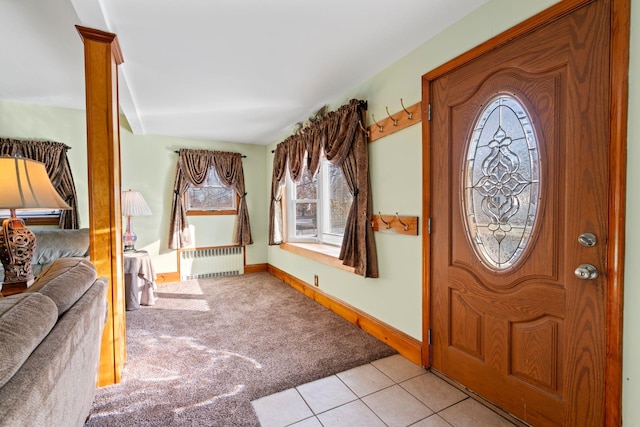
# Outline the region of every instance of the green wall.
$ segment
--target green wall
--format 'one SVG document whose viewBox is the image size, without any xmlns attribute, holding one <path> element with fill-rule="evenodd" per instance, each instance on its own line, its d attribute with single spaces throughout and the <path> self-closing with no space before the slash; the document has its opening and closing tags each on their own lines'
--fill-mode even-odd
<svg viewBox="0 0 640 427">
<path fill-rule="evenodd" d="M 376 232 L 381 278 L 365 279 L 267 245 L 266 241 L 272 155 L 271 151 L 286 135 L 266 147 L 247 144 L 237 144 L 148 135 L 133 135 L 124 127 L 121 131 L 122 187 L 142 192 L 153 213 L 150 217 L 135 218 L 133 226 L 140 239 L 137 247 L 150 251 L 157 272 L 172 272 L 177 270 L 175 253 L 166 249 L 173 183 L 177 156 L 173 151 L 182 148 L 201 148 L 237 151 L 247 155 L 244 166 L 254 244 L 247 249 L 247 264 L 269 263 L 310 283 L 317 273 L 321 290 L 356 307 L 418 339 L 422 338 L 421 321 L 421 236 L 408 236 Z M 369 109 L 378 119 L 386 117 L 385 106 L 392 112 L 400 110 L 400 97 L 407 107 L 421 100 L 421 75 L 556 2 L 551 0 L 533 2 L 526 0 L 492 0 L 391 66 L 350 91 L 331 105 L 334 109 L 351 98 L 368 99 Z M 640 69 L 640 57 L 637 53 L 640 39 L 640 9 L 632 9 L 628 159 L 627 229 L 623 377 L 623 417 L 625 425 L 640 425 L 640 341 L 637 330 L 640 326 L 640 291 L 636 278 L 640 276 L 640 263 L 634 261 L 640 253 L 640 223 L 631 219 L 640 217 L 640 197 L 635 184 L 640 181 L 640 169 L 634 167 L 634 160 L 640 160 L 640 124 L 632 118 L 640 116 L 640 78 L 635 77 Z M 374 212 L 422 216 L 421 125 L 416 125 L 370 144 Z M 0 137 L 43 138 L 64 142 L 73 147 L 69 154 L 80 200 L 80 220 L 82 226 L 88 226 L 85 115 L 82 111 L 0 101 Z M 204 246 L 230 243 L 234 218 L 190 218 L 197 246 Z"/>
<path fill-rule="evenodd" d="M 263 191 L 266 173 L 266 149 L 263 145 L 227 143 L 150 135 L 133 135 L 124 125 L 121 129 L 121 146 L 122 190 L 131 189 L 142 193 L 152 212 L 151 216 L 136 217 L 132 219 L 132 228 L 139 238 L 135 248 L 147 250 L 151 255 L 156 272 L 177 272 L 177 260 L 175 252 L 168 250 L 169 223 L 176 166 L 178 157 L 175 151 L 181 148 L 208 149 L 240 152 L 247 156 L 243 161 L 248 206 L 252 229 L 254 244 L 247 247 L 247 264 L 267 263 L 266 239 L 267 221 L 264 207 L 268 205 L 268 195 Z M 63 142 L 72 147 L 68 153 L 79 201 L 80 227 L 89 227 L 86 134 L 86 120 L 85 111 L 0 101 L 0 137 L 47 139 Z M 194 243 L 198 246 L 231 245 L 236 216 L 189 217 Z"/>
<path fill-rule="evenodd" d="M 178 155 L 174 152 L 182 148 L 219 150 L 238 152 L 247 156 L 243 161 L 247 202 L 254 244 L 247 246 L 246 257 L 247 264 L 256 264 L 267 263 L 266 239 L 267 231 L 267 220 L 264 207 L 268 205 L 268 196 L 264 191 L 264 184 L 266 173 L 266 151 L 263 145 L 229 143 L 151 135 L 140 136 L 132 134 L 129 130 L 121 128 L 122 190 L 130 189 L 141 192 L 149 205 L 153 215 L 133 218 L 132 228 L 139 238 L 135 248 L 148 250 L 153 256 L 154 267 L 159 272 L 177 272 L 177 259 L 175 251 L 168 249 L 169 224 L 171 211 L 171 205 Z M 233 233 L 236 220 L 236 216 L 192 216 L 188 217 L 194 245 L 198 247 L 233 244 Z"/>
<path fill-rule="evenodd" d="M 319 275 L 320 289 L 362 310 L 421 341 L 422 339 L 422 289 L 421 236 L 410 236 L 377 232 L 376 237 L 380 275 L 378 279 L 367 279 L 308 260 L 275 247 L 269 247 L 269 263 L 312 284 L 314 275 Z M 401 110 L 400 98 L 406 107 L 421 100 L 421 79 L 422 75 L 550 5 L 556 1 L 495 0 L 486 4 L 422 45 L 406 56 L 346 94 L 331 106 L 335 108 L 352 98 L 368 100 L 369 125 L 373 123 L 371 113 L 379 120 L 386 117 L 386 106 L 391 113 Z M 370 165 L 374 213 L 420 216 L 420 234 L 425 229 L 422 216 L 422 170 L 421 125 L 416 125 L 370 143 Z M 274 141 L 270 146 L 272 150 L 279 141 Z"/>
<path fill-rule="evenodd" d="M 88 190 L 86 161 L 87 157 L 86 138 L 86 125 L 85 112 L 80 110 L 50 107 L 31 104 L 19 103 L 0 100 L 0 137 L 7 137 L 23 139 L 46 140 L 62 142 L 71 147 L 67 154 L 70 162 L 78 196 L 78 206 L 80 227 L 88 227 L 88 204 L 86 196 Z"/>
</svg>

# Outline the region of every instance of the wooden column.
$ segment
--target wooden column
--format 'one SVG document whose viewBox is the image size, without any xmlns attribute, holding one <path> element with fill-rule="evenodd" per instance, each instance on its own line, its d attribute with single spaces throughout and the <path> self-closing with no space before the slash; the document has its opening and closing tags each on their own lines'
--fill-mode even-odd
<svg viewBox="0 0 640 427">
<path fill-rule="evenodd" d="M 105 276 L 110 280 L 107 295 L 109 309 L 102 340 L 98 385 L 105 386 L 119 382 L 126 357 L 125 312 L 122 247 L 121 186 L 118 84 L 117 66 L 123 62 L 121 51 L 115 34 L 79 26 L 75 26 L 84 41 L 87 135 L 90 241 L 90 258 L 97 268 L 99 276 Z"/>
</svg>

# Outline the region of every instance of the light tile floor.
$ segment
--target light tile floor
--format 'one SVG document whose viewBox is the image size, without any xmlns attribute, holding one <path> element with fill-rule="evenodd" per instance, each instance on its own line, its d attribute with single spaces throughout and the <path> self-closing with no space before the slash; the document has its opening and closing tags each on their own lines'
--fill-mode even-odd
<svg viewBox="0 0 640 427">
<path fill-rule="evenodd" d="M 338 374 L 291 389 L 255 400 L 252 404 L 263 427 L 341 427 L 411 426 L 420 427 L 512 427 L 516 425 L 431 373 L 416 365 L 400 355 L 395 355 Z"/>
</svg>

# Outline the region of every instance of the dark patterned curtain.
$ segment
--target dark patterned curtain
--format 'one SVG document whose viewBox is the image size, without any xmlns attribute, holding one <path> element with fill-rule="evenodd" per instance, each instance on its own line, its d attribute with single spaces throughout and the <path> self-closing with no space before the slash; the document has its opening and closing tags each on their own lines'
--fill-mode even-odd
<svg viewBox="0 0 640 427">
<path fill-rule="evenodd" d="M 285 175 L 287 168 L 287 149 L 285 144 L 279 144 L 276 149 L 274 155 L 272 177 L 270 210 L 269 215 L 269 245 L 277 245 L 283 242 L 282 219 L 282 210 L 281 201 L 284 185 Z"/>
<path fill-rule="evenodd" d="M 237 153 L 216 151 L 213 155 L 213 163 L 220 182 L 228 188 L 234 189 L 240 200 L 240 204 L 238 207 L 238 216 L 234 240 L 235 243 L 243 246 L 253 243 L 251 233 L 246 197 L 242 159 L 241 154 Z"/>
<path fill-rule="evenodd" d="M 59 223 L 59 227 L 63 229 L 78 229 L 79 227 L 76 190 L 66 151 L 71 148 L 62 143 L 49 141 L 31 141 L 0 138 L 0 155 L 20 156 L 44 163 L 48 175 L 54 187 L 62 198 L 72 208 L 69 210 L 63 210 L 60 216 Z"/>
<path fill-rule="evenodd" d="M 272 205 L 270 212 L 269 245 L 282 244 L 282 233 L 281 229 L 282 215 L 274 205 L 279 203 L 278 193 L 284 182 L 284 162 L 288 164 L 288 169 L 293 181 L 298 183 L 305 165 L 313 176 L 319 169 L 321 152 L 324 152 L 329 162 L 341 168 L 353 197 L 353 202 L 348 216 L 339 258 L 343 260 L 343 264 L 355 268 L 355 272 L 366 277 L 378 277 L 378 266 L 376 249 L 373 231 L 367 218 L 372 212 L 372 201 L 370 187 L 367 140 L 365 134 L 359 127 L 359 123 L 365 123 L 366 103 L 358 100 L 352 100 L 347 104 L 314 122 L 299 134 L 293 135 L 278 145 L 275 152 L 272 180 Z"/>
<path fill-rule="evenodd" d="M 225 187 L 233 189 L 240 198 L 240 204 L 238 208 L 238 219 L 234 236 L 234 243 L 243 246 L 253 243 L 251 233 L 246 197 L 242 159 L 242 155 L 238 153 L 204 150 L 180 149 L 175 181 L 170 224 L 169 249 L 178 249 L 192 244 L 183 196 L 190 187 L 199 187 L 205 182 L 209 168 L 214 167 L 220 181 Z"/>
</svg>

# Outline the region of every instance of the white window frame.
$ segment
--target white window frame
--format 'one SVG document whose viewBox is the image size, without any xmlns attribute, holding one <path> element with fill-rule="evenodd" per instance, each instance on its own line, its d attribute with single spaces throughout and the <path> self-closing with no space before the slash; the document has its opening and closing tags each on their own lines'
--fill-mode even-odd
<svg viewBox="0 0 640 427">
<path fill-rule="evenodd" d="M 16 209 L 16 216 L 24 221 L 26 225 L 58 225 L 60 220 L 60 216 L 62 213 L 62 209 Z M 10 217 L 10 209 L 2 209 L 0 212 L 0 222 L 5 219 Z"/>
<path fill-rule="evenodd" d="M 331 207 L 329 202 L 330 198 L 330 193 L 329 170 L 330 164 L 328 160 L 323 157 L 316 179 L 318 187 L 317 191 L 318 199 L 296 199 L 294 194 L 296 186 L 287 172 L 286 177 L 286 216 L 287 220 L 286 227 L 287 242 L 296 243 L 310 243 L 308 242 L 321 243 L 336 246 L 341 246 L 343 241 L 343 235 L 329 232 L 330 211 Z M 309 203 L 307 202 L 317 203 L 317 222 L 318 236 L 296 236 L 296 203 Z"/>
<path fill-rule="evenodd" d="M 211 165 L 206 175 L 213 174 L 218 181 L 218 185 L 205 185 L 202 187 L 194 187 L 190 185 L 184 196 L 184 204 L 186 212 L 188 216 L 199 215 L 237 215 L 239 203 L 239 197 L 233 189 L 225 187 L 220 181 L 214 166 Z M 226 206 L 220 207 L 215 207 L 211 209 L 199 209 L 189 206 L 189 193 L 192 191 L 197 191 L 206 187 L 215 188 L 222 188 L 232 193 L 233 201 L 233 207 Z"/>
</svg>

